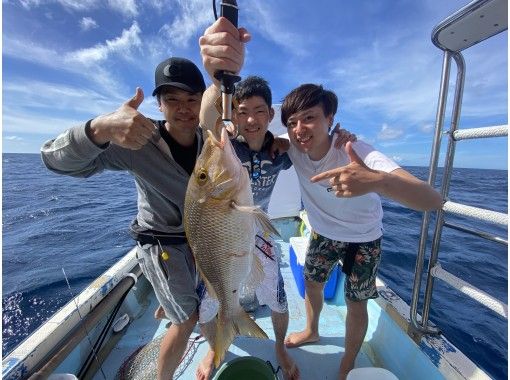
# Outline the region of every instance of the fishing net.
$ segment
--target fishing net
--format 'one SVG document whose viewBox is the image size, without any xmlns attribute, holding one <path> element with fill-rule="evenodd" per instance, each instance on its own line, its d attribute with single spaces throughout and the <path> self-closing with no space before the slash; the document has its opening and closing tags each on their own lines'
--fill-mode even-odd
<svg viewBox="0 0 510 380">
<path fill-rule="evenodd" d="M 164 334 L 158 337 L 147 344 L 136 349 L 124 362 L 117 373 L 116 380 L 154 380 L 157 376 L 157 363 L 160 347 Z M 189 339 L 188 344 L 178 367 L 175 371 L 173 379 L 177 379 L 181 376 L 192 361 L 195 354 L 200 344 L 206 340 L 200 335 Z"/>
</svg>

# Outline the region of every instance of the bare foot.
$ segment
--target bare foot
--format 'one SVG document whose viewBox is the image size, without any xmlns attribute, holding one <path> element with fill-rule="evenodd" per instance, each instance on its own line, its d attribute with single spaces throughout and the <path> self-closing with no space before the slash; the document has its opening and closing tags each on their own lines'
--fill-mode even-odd
<svg viewBox="0 0 510 380">
<path fill-rule="evenodd" d="M 209 350 L 205 357 L 203 358 L 198 367 L 196 373 L 196 379 L 199 380 L 208 380 L 213 370 L 214 355 L 214 351 L 210 350 Z"/>
<path fill-rule="evenodd" d="M 307 330 L 302 330 L 304 331 L 289 334 L 285 339 L 284 343 L 287 348 L 291 348 L 298 347 L 304 344 L 317 342 L 320 338 L 318 334 L 311 332 Z"/>
<path fill-rule="evenodd" d="M 161 305 L 156 309 L 156 310 L 154 314 L 154 318 L 158 320 L 165 319 L 169 319 L 166 316 L 165 312 Z"/>
<path fill-rule="evenodd" d="M 284 380 L 300 380 L 300 373 L 299 369 L 296 364 L 292 358 L 288 353 L 284 346 L 276 348 L 276 354 L 278 362 L 283 372 Z"/>
</svg>

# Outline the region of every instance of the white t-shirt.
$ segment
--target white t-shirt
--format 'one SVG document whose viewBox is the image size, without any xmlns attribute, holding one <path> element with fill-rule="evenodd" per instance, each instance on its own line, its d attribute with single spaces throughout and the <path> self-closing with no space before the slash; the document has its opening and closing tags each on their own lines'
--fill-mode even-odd
<svg viewBox="0 0 510 380">
<path fill-rule="evenodd" d="M 344 148 L 338 149 L 332 145 L 326 155 L 320 161 L 312 161 L 307 154 L 301 152 L 291 144 L 288 153 L 294 165 L 299 180 L 302 198 L 312 229 L 321 235 L 333 240 L 347 242 L 367 242 L 375 240 L 382 236 L 382 221 L 383 213 L 379 196 L 373 192 L 361 196 L 349 198 L 337 198 L 329 183 L 329 179 L 314 183 L 310 182 L 310 178 L 319 173 L 350 164 L 350 160 Z M 391 172 L 401 167 L 392 160 L 365 142 L 359 141 L 352 144 L 353 149 L 369 168 L 386 172 Z"/>
</svg>

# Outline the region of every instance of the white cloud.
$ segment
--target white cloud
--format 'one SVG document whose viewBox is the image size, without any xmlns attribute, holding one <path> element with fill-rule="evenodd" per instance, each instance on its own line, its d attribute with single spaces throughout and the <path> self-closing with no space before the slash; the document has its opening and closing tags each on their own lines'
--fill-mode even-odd
<svg viewBox="0 0 510 380">
<path fill-rule="evenodd" d="M 385 122 L 382 126 L 381 130 L 376 137 L 380 140 L 394 140 L 400 137 L 404 134 L 404 130 L 394 128 L 390 128 Z"/>
<path fill-rule="evenodd" d="M 18 136 L 12 135 L 8 136 L 4 136 L 3 138 L 4 140 L 15 141 L 23 141 L 24 139 Z"/>
<path fill-rule="evenodd" d="M 167 1 L 165 0 L 146 0 L 148 6 L 156 9 L 159 11 L 163 10 L 167 4 Z"/>
<path fill-rule="evenodd" d="M 98 26 L 95 20 L 90 17 L 83 17 L 80 21 L 80 26 L 83 31 L 87 31 L 98 27 Z"/>
<path fill-rule="evenodd" d="M 166 24 L 160 29 L 167 41 L 174 46 L 181 47 L 188 47 L 192 39 L 192 44 L 197 44 L 197 40 L 191 38 L 197 34 L 203 32 L 212 22 L 212 14 L 210 2 L 201 0 L 177 0 L 176 3 L 181 8 L 181 12 L 174 12 L 178 15 L 170 25 Z"/>
<path fill-rule="evenodd" d="M 104 1 L 98 0 L 20 0 L 21 5 L 27 10 L 46 4 L 56 3 L 61 5 L 64 8 L 73 11 L 81 11 L 97 9 L 105 6 Z M 122 14 L 127 17 L 134 17 L 138 15 L 138 9 L 135 0 L 108 0 L 107 6 L 112 10 Z"/>
<path fill-rule="evenodd" d="M 30 110 L 53 109 L 55 114 L 60 111 L 88 113 L 110 108 L 118 107 L 123 100 L 120 96 L 104 95 L 97 91 L 73 86 L 32 80 L 29 86 L 25 85 L 23 81 L 18 78 L 10 78 L 3 83 L 3 91 L 10 95 L 4 98 L 4 111 L 8 113 L 17 110 L 26 110 L 23 112 L 30 112 Z"/>
<path fill-rule="evenodd" d="M 59 133 L 65 129 L 83 122 L 90 117 L 114 111 L 132 94 L 125 95 L 118 93 L 101 93 L 102 89 L 89 89 L 46 82 L 32 81 L 29 86 L 23 85 L 23 81 L 18 78 L 10 78 L 3 84 L 3 92 L 9 96 L 4 96 L 3 113 L 3 133 L 17 134 L 26 133 L 30 126 L 36 126 L 37 131 L 52 134 Z M 154 98 L 148 96 L 138 110 L 148 117 L 158 118 L 157 109 Z"/>
<path fill-rule="evenodd" d="M 115 10 L 124 15 L 130 17 L 135 17 L 138 15 L 138 11 L 137 6 L 135 0 L 108 0 L 108 5 L 109 5 L 111 9 Z"/>
<path fill-rule="evenodd" d="M 133 54 L 135 48 L 141 47 L 140 29 L 135 21 L 128 30 L 123 30 L 120 37 L 100 43 L 93 47 L 69 52 L 62 52 L 47 47 L 41 44 L 36 44 L 30 40 L 15 39 L 4 36 L 3 41 L 3 55 L 9 57 L 23 60 L 29 62 L 35 62 L 39 65 L 45 66 L 54 70 L 59 70 L 85 77 L 90 84 L 95 85 L 106 94 L 114 95 L 122 90 L 117 73 L 111 73 L 109 65 L 112 58 L 128 61 L 136 61 L 136 65 L 143 65 L 145 61 L 141 60 L 137 61 Z M 95 75 L 90 75 L 92 71 Z"/>
<path fill-rule="evenodd" d="M 21 5 L 26 9 L 30 9 L 31 8 L 34 6 L 36 7 L 37 6 L 41 3 L 41 0 L 20 0 Z"/>
<path fill-rule="evenodd" d="M 378 41 L 372 45 L 372 49 L 363 49 L 331 62 L 331 79 L 337 83 L 338 92 L 345 101 L 345 107 L 351 109 L 355 112 L 363 112 L 367 109 L 379 112 L 391 118 L 403 120 L 408 124 L 430 122 L 434 117 L 435 108 L 430 106 L 436 102 L 437 92 L 440 70 L 438 58 L 427 54 L 427 50 L 421 42 L 406 41 L 406 44 L 402 43 L 401 49 L 396 49 L 391 41 Z M 398 36 L 393 38 L 399 40 Z"/>
<path fill-rule="evenodd" d="M 28 40 L 13 38 L 3 35 L 3 41 L 2 52 L 4 56 L 32 62 L 37 62 L 40 64 L 49 66 L 57 64 L 61 60 L 59 54 L 53 50 L 35 43 L 31 40 Z"/>
<path fill-rule="evenodd" d="M 98 44 L 91 48 L 83 49 L 66 54 L 65 60 L 69 63 L 78 63 L 84 66 L 90 66 L 107 59 L 111 53 L 121 53 L 124 58 L 128 57 L 132 48 L 141 46 L 141 41 L 140 37 L 141 31 L 137 23 L 135 21 L 129 30 L 123 30 L 123 31 L 121 36 L 112 40 L 108 40 L 102 44 Z"/>
<path fill-rule="evenodd" d="M 307 39 L 307 35 L 298 35 L 295 33 L 290 31 L 285 27 L 285 23 L 280 21 L 278 15 L 278 11 L 274 8 L 278 5 L 272 2 L 256 1 L 258 2 L 246 2 L 246 11 L 243 9 L 249 15 L 251 21 L 250 26 L 253 28 L 265 38 L 273 42 L 289 51 L 296 56 L 305 56 L 307 52 L 303 42 Z"/>
<path fill-rule="evenodd" d="M 419 129 L 423 132 L 428 134 L 435 130 L 434 129 L 434 124 L 429 123 L 421 125 Z"/>
</svg>

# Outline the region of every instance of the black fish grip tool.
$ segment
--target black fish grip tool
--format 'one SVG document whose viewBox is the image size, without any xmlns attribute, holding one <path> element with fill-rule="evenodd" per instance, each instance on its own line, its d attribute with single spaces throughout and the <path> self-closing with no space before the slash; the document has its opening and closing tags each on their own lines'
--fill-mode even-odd
<svg viewBox="0 0 510 380">
<path fill-rule="evenodd" d="M 223 124 L 229 133 L 233 133 L 235 138 L 239 132 L 232 122 L 232 99 L 235 89 L 234 84 L 239 81 L 241 77 L 230 72 L 224 71 L 217 71 L 213 76 L 220 81 L 222 96 L 222 118 Z M 227 18 L 237 29 L 238 25 L 238 8 L 236 0 L 224 0 L 220 3 L 221 9 L 220 16 Z"/>
</svg>

